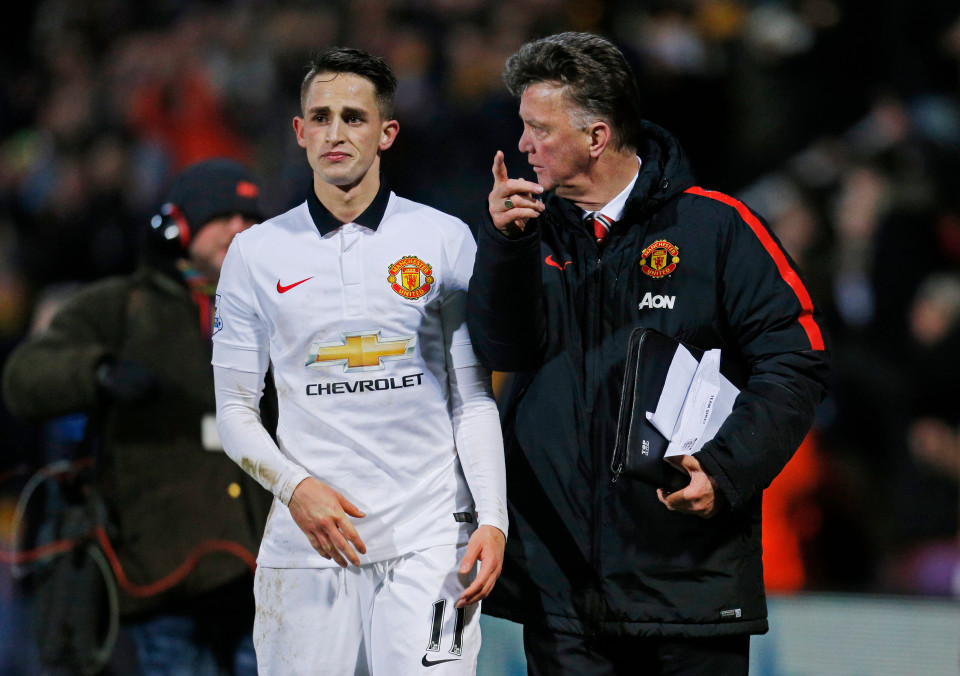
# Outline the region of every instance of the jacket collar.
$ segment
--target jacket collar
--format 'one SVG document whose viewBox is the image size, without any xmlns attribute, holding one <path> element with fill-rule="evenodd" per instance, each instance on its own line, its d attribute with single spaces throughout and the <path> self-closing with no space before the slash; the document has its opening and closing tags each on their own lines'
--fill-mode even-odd
<svg viewBox="0 0 960 676">
<path fill-rule="evenodd" d="M 642 214 L 651 210 L 695 184 L 690 165 L 677 139 L 664 129 L 651 122 L 642 120 L 643 140 L 637 154 L 642 158 L 640 173 L 625 207 L 625 215 L 639 220 Z"/>
<path fill-rule="evenodd" d="M 364 212 L 352 222 L 376 230 L 383 218 L 389 201 L 390 189 L 381 175 L 379 189 L 374 199 Z M 307 203 L 313 222 L 322 236 L 326 235 L 345 224 L 334 217 L 320 201 L 311 185 L 307 197 Z"/>
</svg>

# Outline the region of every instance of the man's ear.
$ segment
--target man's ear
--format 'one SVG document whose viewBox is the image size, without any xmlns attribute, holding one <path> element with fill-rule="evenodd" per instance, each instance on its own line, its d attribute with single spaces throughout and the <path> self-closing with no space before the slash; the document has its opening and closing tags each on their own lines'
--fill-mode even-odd
<svg viewBox="0 0 960 676">
<path fill-rule="evenodd" d="M 305 125 L 305 120 L 301 117 L 297 116 L 293 118 L 293 126 L 296 134 L 298 145 L 306 149 L 307 145 L 304 133 Z"/>
<path fill-rule="evenodd" d="M 596 158 L 600 157 L 612 139 L 612 133 L 608 124 L 603 121 L 597 121 L 590 124 L 585 131 L 589 136 L 589 150 L 591 157 Z"/>
<path fill-rule="evenodd" d="M 394 142 L 399 131 L 399 123 L 395 120 L 387 120 L 382 126 L 379 146 L 379 150 L 383 151 L 391 147 Z"/>
</svg>

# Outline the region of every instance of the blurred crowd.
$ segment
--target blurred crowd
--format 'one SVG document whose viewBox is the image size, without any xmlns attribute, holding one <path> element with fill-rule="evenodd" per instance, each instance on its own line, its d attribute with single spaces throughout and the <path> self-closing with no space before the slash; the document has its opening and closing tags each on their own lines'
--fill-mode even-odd
<svg viewBox="0 0 960 676">
<path fill-rule="evenodd" d="M 803 270 L 826 313 L 833 346 L 833 386 L 813 433 L 769 493 L 765 546 L 770 587 L 959 595 L 960 369 L 960 12 L 955 0 L 363 0 L 332 2 L 297 0 L 154 0 L 42 0 L 8 9 L 0 63 L 0 360 L 75 285 L 135 268 L 141 234 L 177 171 L 197 160 L 220 155 L 245 162 L 263 176 L 266 212 L 276 214 L 303 200 L 311 180 L 291 126 L 309 53 L 328 44 L 358 46 L 388 58 L 400 80 L 396 114 L 402 131 L 384 163 L 384 178 L 398 192 L 476 223 L 485 209 L 494 152 L 503 149 L 512 175 L 525 175 L 517 107 L 500 80 L 504 60 L 528 39 L 568 29 L 600 32 L 617 42 L 635 67 L 650 119 L 678 135 L 703 186 L 736 195 L 764 215 Z M 39 465 L 46 440 L 39 430 L 16 421 L 0 405 L 0 494 L 14 500 L 25 476 Z M 9 547 L 9 512 L 4 508 L 0 536 Z"/>
</svg>

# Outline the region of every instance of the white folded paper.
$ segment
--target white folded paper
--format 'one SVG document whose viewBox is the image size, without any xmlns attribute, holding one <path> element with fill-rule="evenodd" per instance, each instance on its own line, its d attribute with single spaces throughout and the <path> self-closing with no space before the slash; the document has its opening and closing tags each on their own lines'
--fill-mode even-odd
<svg viewBox="0 0 960 676">
<path fill-rule="evenodd" d="M 699 362 L 682 344 L 675 352 L 655 412 L 646 412 L 647 420 L 670 441 L 664 455 L 664 459 L 679 466 L 679 456 L 696 454 L 705 443 L 713 438 L 732 409 L 739 390 L 720 373 L 720 349 L 706 351 Z"/>
</svg>

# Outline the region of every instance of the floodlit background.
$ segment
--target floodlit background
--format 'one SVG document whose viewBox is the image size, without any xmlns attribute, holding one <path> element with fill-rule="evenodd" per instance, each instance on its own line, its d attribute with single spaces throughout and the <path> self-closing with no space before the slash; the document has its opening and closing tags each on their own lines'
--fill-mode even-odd
<svg viewBox="0 0 960 676">
<path fill-rule="evenodd" d="M 179 169 L 209 156 L 229 156 L 248 163 L 264 177 L 266 209 L 272 216 L 304 200 L 311 176 L 291 126 L 309 53 L 332 44 L 359 46 L 389 59 L 400 80 L 397 110 L 401 133 L 384 159 L 384 176 L 397 192 L 459 216 L 473 226 L 483 213 L 494 152 L 503 149 L 512 175 L 532 177 L 515 145 L 521 135 L 516 106 L 499 80 L 504 60 L 527 39 L 565 30 L 592 30 L 613 39 L 628 57 L 640 82 L 648 118 L 678 135 L 703 187 L 731 193 L 763 214 L 802 269 L 825 312 L 833 349 L 832 390 L 808 439 L 766 495 L 764 549 L 772 619 L 771 635 L 754 641 L 754 674 L 960 673 L 958 486 L 960 479 L 960 46 L 960 5 L 954 0 L 369 0 L 339 1 L 44 0 L 5 8 L 0 48 L 0 359 L 76 285 L 133 269 L 139 236 Z M 72 427 L 40 428 L 13 420 L 0 403 L 0 539 L 5 550 L 13 548 L 12 515 L 18 494 L 45 457 L 71 443 Z M 30 646 L 31 586 L 0 566 L 0 674 L 39 674 Z M 523 668 L 515 626 L 485 619 L 484 674 L 509 674 Z"/>
</svg>

